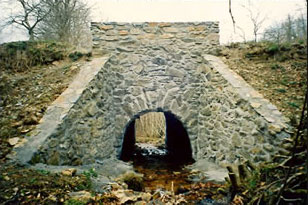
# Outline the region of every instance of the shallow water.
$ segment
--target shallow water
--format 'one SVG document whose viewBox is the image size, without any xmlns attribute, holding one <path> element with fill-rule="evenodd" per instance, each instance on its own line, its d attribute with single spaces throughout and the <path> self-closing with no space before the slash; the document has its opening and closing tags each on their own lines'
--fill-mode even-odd
<svg viewBox="0 0 308 205">
<path fill-rule="evenodd" d="M 191 187 L 192 182 L 187 179 L 190 173 L 189 170 L 185 169 L 185 163 L 173 163 L 173 161 L 168 158 L 167 150 L 163 147 L 156 147 L 150 144 L 138 143 L 136 146 L 136 152 L 134 156 L 133 163 L 135 171 L 144 175 L 144 187 L 145 191 L 152 192 L 159 189 L 160 190 L 170 191 L 176 193 L 182 192 Z"/>
<path fill-rule="evenodd" d="M 154 197 L 156 192 L 168 193 L 175 196 L 180 195 L 186 200 L 186 204 L 228 204 L 226 201 L 226 197 L 218 193 L 217 194 L 217 189 L 224 186 L 222 185 L 204 181 L 204 179 L 199 178 L 198 172 L 190 170 L 184 167 L 190 163 L 184 162 L 181 163 L 179 160 L 171 160 L 165 147 L 156 147 L 150 144 L 136 143 L 135 153 L 133 159 L 133 165 L 136 172 L 143 174 L 143 178 L 144 192 L 152 193 Z"/>
</svg>

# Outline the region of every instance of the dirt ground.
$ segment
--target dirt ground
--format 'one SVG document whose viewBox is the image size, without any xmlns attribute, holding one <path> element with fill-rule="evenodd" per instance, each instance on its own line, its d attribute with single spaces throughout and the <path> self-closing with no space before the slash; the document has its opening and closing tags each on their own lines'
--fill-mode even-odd
<svg viewBox="0 0 308 205">
<path fill-rule="evenodd" d="M 0 122 L 0 159 L 2 162 L 14 143 L 9 144 L 9 139 L 17 137 L 21 139 L 29 132 L 34 129 L 36 124 L 38 124 L 48 106 L 64 91 L 77 73 L 82 62 L 72 62 L 69 60 L 59 62 L 55 62 L 51 65 L 47 66 L 41 66 L 33 67 L 22 72 L 20 72 L 9 70 L 1 73 L 0 90 L 1 90 L 0 107 L 1 111 Z"/>
</svg>

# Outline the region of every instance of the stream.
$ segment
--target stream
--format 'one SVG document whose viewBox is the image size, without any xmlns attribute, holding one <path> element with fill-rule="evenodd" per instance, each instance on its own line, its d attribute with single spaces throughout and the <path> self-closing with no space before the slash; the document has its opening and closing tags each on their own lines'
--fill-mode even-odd
<svg viewBox="0 0 308 205">
<path fill-rule="evenodd" d="M 204 178 L 200 178 L 197 170 L 190 170 L 185 167 L 192 163 L 179 163 L 169 159 L 167 150 L 163 146 L 159 147 L 156 147 L 150 144 L 142 143 L 136 143 L 136 148 L 133 160 L 134 171 L 143 174 L 143 179 L 144 191 L 153 194 L 158 191 L 171 193 L 173 196 L 182 195 L 188 203 L 197 204 L 226 204 L 217 202 L 220 201 L 224 201 L 224 196 L 217 193 L 217 189 L 223 185 L 207 182 Z"/>
</svg>

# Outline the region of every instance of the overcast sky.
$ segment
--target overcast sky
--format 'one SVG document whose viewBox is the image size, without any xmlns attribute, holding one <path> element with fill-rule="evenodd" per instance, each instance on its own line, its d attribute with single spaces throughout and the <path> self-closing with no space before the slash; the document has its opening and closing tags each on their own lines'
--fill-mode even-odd
<svg viewBox="0 0 308 205">
<path fill-rule="evenodd" d="M 92 21 L 105 21 L 128 22 L 141 22 L 148 21 L 162 22 L 205 21 L 220 21 L 220 39 L 221 43 L 227 43 L 232 41 L 241 40 L 239 36 L 233 32 L 232 22 L 228 12 L 228 0 L 87 0 L 88 4 L 91 8 L 92 14 Z M 279 22 L 286 18 L 288 14 L 297 15 L 302 11 L 305 11 L 305 0 L 251 0 L 253 6 L 252 8 L 255 12 L 260 11 L 262 17 L 267 17 L 262 27 L 264 28 L 276 22 Z M 244 6 L 248 7 L 247 0 L 232 0 L 232 9 L 236 24 L 244 30 L 247 39 L 252 39 L 252 24 L 248 16 L 248 13 Z M 21 31 L 14 28 L 10 28 L 0 34 L 0 42 L 15 40 L 22 40 L 27 38 Z"/>
</svg>

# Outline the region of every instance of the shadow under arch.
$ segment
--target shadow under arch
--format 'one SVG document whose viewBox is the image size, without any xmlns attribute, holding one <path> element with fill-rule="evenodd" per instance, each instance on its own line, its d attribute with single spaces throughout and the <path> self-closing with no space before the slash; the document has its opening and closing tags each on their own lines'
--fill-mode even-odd
<svg viewBox="0 0 308 205">
<path fill-rule="evenodd" d="M 128 161 L 133 159 L 135 151 L 135 145 L 136 141 L 135 136 L 135 123 L 136 119 L 138 119 L 143 115 L 150 112 L 163 112 L 165 117 L 166 129 L 166 134 L 165 143 L 167 151 L 166 158 L 168 161 L 176 163 L 187 163 L 194 162 L 192 155 L 192 150 L 190 140 L 186 129 L 181 121 L 173 113 L 169 111 L 165 111 L 160 108 L 153 110 L 146 110 L 139 113 L 132 118 L 128 123 L 125 129 L 123 139 L 121 150 L 119 155 L 119 159 L 124 161 Z"/>
</svg>

